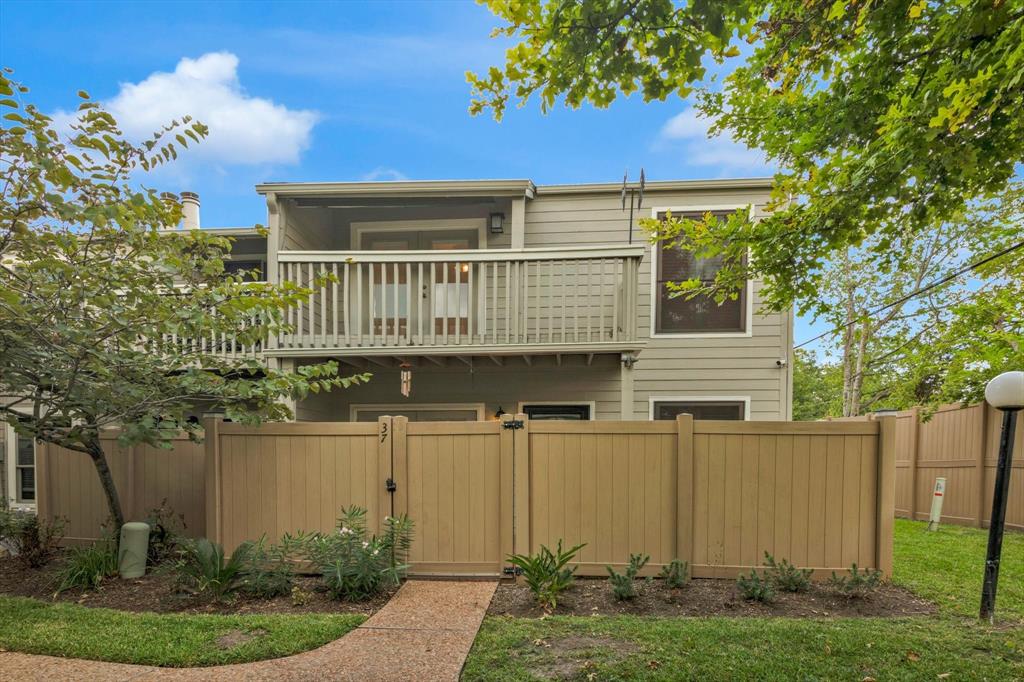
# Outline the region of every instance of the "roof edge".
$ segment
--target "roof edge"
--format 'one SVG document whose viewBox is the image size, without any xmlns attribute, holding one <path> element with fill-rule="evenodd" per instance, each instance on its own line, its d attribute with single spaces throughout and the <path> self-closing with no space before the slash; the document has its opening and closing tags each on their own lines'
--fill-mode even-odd
<svg viewBox="0 0 1024 682">
<path fill-rule="evenodd" d="M 645 191 L 687 191 L 707 189 L 771 189 L 775 180 L 771 177 L 756 177 L 749 178 L 677 180 L 663 181 L 649 181 L 645 183 Z M 539 195 L 574 194 L 616 192 L 621 191 L 622 187 L 621 181 L 611 183 L 593 183 L 538 185 L 535 192 Z M 626 187 L 638 188 L 640 183 L 634 182 L 629 182 Z"/>
<path fill-rule="evenodd" d="M 346 182 L 298 182 L 262 183 L 255 185 L 258 194 L 273 193 L 280 196 L 307 196 L 314 195 L 319 197 L 340 196 L 433 196 L 441 195 L 456 196 L 522 196 L 533 198 L 536 188 L 530 179 L 514 179 L 510 180 L 442 180 L 408 181 Z"/>
</svg>

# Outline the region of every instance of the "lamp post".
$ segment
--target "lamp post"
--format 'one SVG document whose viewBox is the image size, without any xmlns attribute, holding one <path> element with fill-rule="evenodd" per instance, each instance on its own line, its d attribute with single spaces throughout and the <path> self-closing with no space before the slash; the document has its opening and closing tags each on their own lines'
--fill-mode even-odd
<svg viewBox="0 0 1024 682">
<path fill-rule="evenodd" d="M 990 381 L 986 387 L 985 396 L 988 403 L 1003 412 L 1003 418 L 990 525 L 980 611 L 980 619 L 994 622 L 994 611 L 1004 528 L 1005 515 L 1009 485 L 1017 412 L 1024 408 L 1024 371 L 1014 371 L 1001 374 Z"/>
</svg>

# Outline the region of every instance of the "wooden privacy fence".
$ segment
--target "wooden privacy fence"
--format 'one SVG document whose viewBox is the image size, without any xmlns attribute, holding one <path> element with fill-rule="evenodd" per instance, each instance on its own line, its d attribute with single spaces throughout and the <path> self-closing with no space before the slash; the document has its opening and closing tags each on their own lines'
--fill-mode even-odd
<svg viewBox="0 0 1024 682">
<path fill-rule="evenodd" d="M 900 412 L 894 417 L 896 426 L 896 515 L 905 518 L 928 519 L 935 479 L 943 476 L 946 480 L 942 517 L 943 522 L 980 527 L 988 527 L 992 501 L 1002 416 L 999 411 L 983 403 L 968 407 L 953 405 L 942 407 L 927 421 L 922 421 L 920 408 Z M 1024 454 L 1024 428 L 1017 429 L 1006 518 L 1007 527 L 1024 530 Z"/>
<path fill-rule="evenodd" d="M 184 435 L 173 441 L 173 449 L 168 450 L 142 445 L 123 447 L 118 442 L 119 432 L 111 430 L 103 433 L 101 439 L 122 504 L 126 520 L 144 520 L 150 511 L 165 502 L 177 514 L 184 514 L 185 533 L 193 538 L 205 535 L 204 481 L 205 453 L 204 444 L 189 441 Z M 38 514 L 46 519 L 65 518 L 65 543 L 79 545 L 99 538 L 102 526 L 110 516 L 93 462 L 86 454 L 39 442 L 36 448 Z"/>
<path fill-rule="evenodd" d="M 298 530 L 330 530 L 341 506 L 356 504 L 367 508 L 370 528 L 379 528 L 384 515 L 408 513 L 417 526 L 411 560 L 416 574 L 497 575 L 503 570 L 508 553 L 536 552 L 543 545 L 587 543 L 579 555 L 581 575 L 603 575 L 605 564 L 623 565 L 631 553 L 650 553 L 649 574 L 675 558 L 690 561 L 694 576 L 729 577 L 761 563 L 765 551 L 824 573 L 857 565 L 891 571 L 895 465 L 895 420 L 837 423 L 694 421 L 686 414 L 674 422 L 536 421 L 518 415 L 501 421 L 410 423 L 403 417 L 381 417 L 377 423 L 277 423 L 256 428 L 209 421 L 206 444 L 206 528 L 208 536 L 232 550 L 240 541 Z"/>
</svg>

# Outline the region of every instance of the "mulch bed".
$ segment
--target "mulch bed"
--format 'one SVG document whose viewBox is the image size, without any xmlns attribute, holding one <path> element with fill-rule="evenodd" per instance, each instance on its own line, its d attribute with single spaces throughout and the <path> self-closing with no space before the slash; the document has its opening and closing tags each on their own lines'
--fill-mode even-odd
<svg viewBox="0 0 1024 682">
<path fill-rule="evenodd" d="M 894 617 L 931 614 L 937 612 L 935 605 L 914 595 L 905 589 L 885 583 L 863 598 L 850 598 L 836 593 L 823 584 L 815 583 L 807 593 L 778 593 L 773 603 L 767 604 L 743 600 L 732 580 L 693 579 L 683 589 L 670 589 L 661 579 L 638 585 L 639 596 L 629 601 L 615 600 L 607 580 L 579 578 L 564 595 L 558 606 L 550 615 L 587 616 L 591 615 L 777 617 Z M 540 617 L 549 614 L 539 607 L 527 586 L 503 582 L 498 588 L 488 610 L 488 615 L 507 615 L 519 617 Z"/>
<path fill-rule="evenodd" d="M 393 590 L 364 602 L 346 602 L 333 599 L 323 586 L 320 578 L 309 576 L 296 576 L 295 584 L 303 594 L 303 604 L 294 604 L 291 595 L 268 599 L 257 599 L 238 594 L 229 596 L 226 601 L 217 602 L 201 595 L 194 595 L 180 588 L 173 573 L 166 569 L 159 567 L 140 579 L 122 580 L 116 577 L 107 579 L 95 590 L 70 589 L 56 596 L 56 573 L 61 563 L 61 557 L 57 558 L 41 569 L 28 569 L 10 557 L 0 557 L 0 595 L 30 597 L 47 601 L 68 602 L 90 607 L 101 607 L 131 612 L 241 614 L 359 613 L 371 616 L 392 597 Z"/>
</svg>

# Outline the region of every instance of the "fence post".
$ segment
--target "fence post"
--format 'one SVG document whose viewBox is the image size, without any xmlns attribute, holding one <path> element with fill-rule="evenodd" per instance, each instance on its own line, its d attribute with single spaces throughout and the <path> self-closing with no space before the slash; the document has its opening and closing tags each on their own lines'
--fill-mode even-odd
<svg viewBox="0 0 1024 682">
<path fill-rule="evenodd" d="M 694 469 L 695 465 L 693 449 L 693 418 L 691 414 L 678 414 L 677 419 L 677 466 L 676 545 L 675 558 L 692 563 L 694 554 L 693 541 Z"/>
<path fill-rule="evenodd" d="M 385 492 L 379 495 L 377 532 L 381 532 L 383 528 L 383 517 L 394 514 L 393 503 L 393 497 L 391 490 L 394 483 L 393 474 L 393 416 L 379 416 L 378 421 L 378 471 L 381 478 L 379 484 Z"/>
<path fill-rule="evenodd" d="M 221 518 L 222 514 L 220 439 L 219 433 L 220 419 L 216 417 L 205 417 L 204 422 L 204 432 L 205 458 L 204 462 L 205 484 L 205 537 L 211 541 L 223 545 Z"/>
<path fill-rule="evenodd" d="M 499 531 L 500 545 L 503 567 L 506 562 L 507 557 L 515 552 L 514 541 L 514 516 L 515 512 L 514 489 L 514 431 L 505 425 L 513 420 L 513 415 L 507 413 L 502 415 L 499 427 L 500 459 L 499 465 L 500 485 Z"/>
<path fill-rule="evenodd" d="M 919 407 L 912 407 L 910 418 L 913 420 L 911 430 L 911 441 L 909 467 L 910 487 L 909 518 L 916 521 L 917 503 L 918 461 L 919 456 L 921 428 Z"/>
<path fill-rule="evenodd" d="M 39 518 L 47 521 L 51 520 L 52 511 L 50 507 L 50 501 L 52 490 L 50 483 L 50 474 L 48 445 L 42 441 L 35 441 L 35 468 L 37 489 L 36 494 L 37 514 Z M 0 501 L 7 497 L 7 489 L 0 489 Z M 5 447 L 5 441 L 0 440 L 0 448 Z M 0 423 L 0 429 L 5 427 L 6 423 Z M 6 467 L 7 463 L 5 458 L 2 466 Z"/>
<path fill-rule="evenodd" d="M 978 440 L 978 450 L 975 462 L 977 501 L 975 513 L 975 525 L 979 528 L 984 528 L 984 522 L 986 491 L 986 463 L 988 444 L 988 423 L 989 405 L 984 401 L 976 408 L 980 410 L 979 420 L 980 424 L 980 432 Z"/>
<path fill-rule="evenodd" d="M 407 444 L 408 420 L 407 416 L 393 416 L 392 421 L 391 477 L 395 481 L 397 488 L 392 498 L 392 507 L 391 514 L 397 516 L 408 513 L 409 506 L 408 501 L 409 489 Z"/>
<path fill-rule="evenodd" d="M 514 554 L 531 554 L 530 521 L 531 509 L 529 434 L 529 420 L 525 414 L 516 414 L 515 421 L 521 422 L 522 427 L 512 429 L 514 442 L 513 483 L 513 494 L 514 504 L 513 511 L 514 531 L 513 540 Z"/>
<path fill-rule="evenodd" d="M 879 426 L 877 455 L 876 526 L 876 568 L 882 571 L 885 576 L 891 576 L 893 560 L 893 535 L 895 511 L 895 460 L 896 438 L 896 417 L 886 416 L 876 420 Z"/>
</svg>

